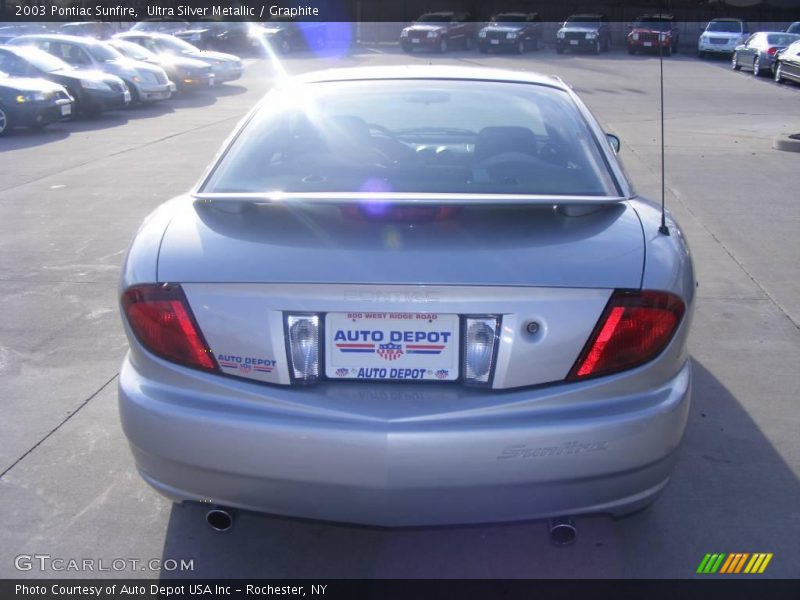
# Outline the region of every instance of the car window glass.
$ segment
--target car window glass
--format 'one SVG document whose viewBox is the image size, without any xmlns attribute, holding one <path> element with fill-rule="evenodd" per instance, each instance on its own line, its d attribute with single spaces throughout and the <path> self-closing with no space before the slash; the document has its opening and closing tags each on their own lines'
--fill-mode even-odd
<svg viewBox="0 0 800 600">
<path fill-rule="evenodd" d="M 27 65 L 12 54 L 1 53 L 0 56 L 0 69 L 11 75 L 21 76 L 26 74 L 27 68 L 26 70 Z"/>
<path fill-rule="evenodd" d="M 567 93 L 547 86 L 468 81 L 400 80 L 375 84 L 356 82 L 310 85 L 301 90 L 275 92 L 275 96 L 253 120 L 226 155 L 204 191 L 335 191 L 370 191 L 587 195 L 616 195 L 616 189 L 593 133 Z M 304 97 L 304 105 L 298 106 L 297 97 Z"/>
</svg>

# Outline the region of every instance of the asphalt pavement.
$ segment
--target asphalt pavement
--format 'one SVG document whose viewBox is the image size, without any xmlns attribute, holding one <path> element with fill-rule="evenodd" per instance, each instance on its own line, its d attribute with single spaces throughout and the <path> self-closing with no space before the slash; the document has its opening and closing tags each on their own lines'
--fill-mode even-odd
<svg viewBox="0 0 800 600">
<path fill-rule="evenodd" d="M 624 519 L 578 518 L 578 541 L 568 548 L 551 547 L 542 522 L 463 527 L 387 530 L 244 514 L 229 534 L 215 534 L 206 526 L 200 506 L 175 506 L 151 490 L 137 474 L 119 424 L 116 405 L 116 379 L 126 346 L 116 302 L 119 269 L 125 249 L 143 218 L 158 205 L 195 183 L 237 121 L 283 74 L 340 66 L 437 63 L 486 65 L 556 74 L 574 86 L 607 130 L 622 138 L 621 158 L 640 193 L 660 197 L 658 58 L 614 52 L 601 56 L 557 55 L 552 49 L 518 56 L 456 52 L 446 55 L 405 55 L 388 46 L 356 49 L 338 56 L 290 55 L 279 65 L 251 59 L 242 80 L 155 106 L 109 113 L 101 118 L 53 125 L 40 132 L 18 131 L 0 140 L 0 499 L 4 516 L 0 536 L 0 578 L 23 577 L 423 577 L 691 577 L 706 552 L 770 552 L 775 554 L 763 577 L 800 577 L 800 260 L 800 154 L 772 150 L 773 135 L 800 131 L 800 86 L 782 86 L 730 69 L 726 60 L 704 61 L 682 54 L 665 59 L 667 206 L 680 221 L 694 254 L 700 286 L 691 344 L 695 372 L 693 405 L 680 458 L 671 483 L 653 507 Z M 17 569 L 15 557 L 38 554 L 68 560 L 140 560 L 136 567 L 94 572 Z M 194 561 L 191 571 L 152 571 L 146 561 L 171 558 Z"/>
</svg>

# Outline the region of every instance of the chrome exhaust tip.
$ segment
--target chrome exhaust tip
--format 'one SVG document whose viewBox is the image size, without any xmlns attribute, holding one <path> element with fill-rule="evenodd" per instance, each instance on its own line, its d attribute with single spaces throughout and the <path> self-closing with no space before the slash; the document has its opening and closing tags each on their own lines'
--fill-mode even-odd
<svg viewBox="0 0 800 600">
<path fill-rule="evenodd" d="M 569 517 L 559 517 L 548 520 L 548 526 L 551 543 L 556 546 L 567 546 L 572 544 L 576 541 L 577 531 L 574 521 Z"/>
<path fill-rule="evenodd" d="M 206 520 L 208 524 L 214 531 L 221 532 L 227 532 L 232 528 L 234 520 L 234 513 L 232 510 L 221 507 L 215 507 L 206 512 Z"/>
</svg>

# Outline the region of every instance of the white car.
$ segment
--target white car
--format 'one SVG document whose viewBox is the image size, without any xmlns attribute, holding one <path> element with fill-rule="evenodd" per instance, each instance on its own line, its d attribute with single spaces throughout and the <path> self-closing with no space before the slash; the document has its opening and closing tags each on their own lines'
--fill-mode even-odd
<svg viewBox="0 0 800 600">
<path fill-rule="evenodd" d="M 709 22 L 698 40 L 698 57 L 703 58 L 709 55 L 718 54 L 732 55 L 736 47 L 744 42 L 750 34 L 748 24 L 739 19 L 721 18 Z"/>
</svg>

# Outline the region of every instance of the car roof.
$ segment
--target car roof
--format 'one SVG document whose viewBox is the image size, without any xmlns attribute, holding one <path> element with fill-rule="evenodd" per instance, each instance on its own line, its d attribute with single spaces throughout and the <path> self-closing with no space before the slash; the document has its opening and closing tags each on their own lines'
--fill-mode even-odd
<svg viewBox="0 0 800 600">
<path fill-rule="evenodd" d="M 123 39 L 137 37 L 148 37 L 172 39 L 180 39 L 175 36 L 161 32 L 153 31 L 144 31 L 136 30 L 134 31 L 128 31 L 119 33 L 114 35 L 113 37 L 119 39 Z"/>
<path fill-rule="evenodd" d="M 103 41 L 85 37 L 63 34 L 31 34 L 29 35 L 20 36 L 16 39 L 34 39 L 58 41 L 80 45 L 97 45 L 102 43 Z"/>
<path fill-rule="evenodd" d="M 415 79 L 436 79 L 492 81 L 535 84 L 548 86 L 564 90 L 569 89 L 559 78 L 533 72 L 481 67 L 446 65 L 401 65 L 399 66 L 379 66 L 340 68 L 321 70 L 299 75 L 292 80 L 303 83 L 313 83 L 366 80 Z"/>
</svg>

